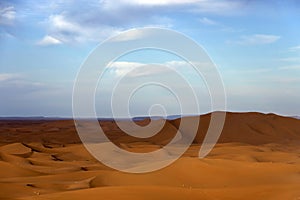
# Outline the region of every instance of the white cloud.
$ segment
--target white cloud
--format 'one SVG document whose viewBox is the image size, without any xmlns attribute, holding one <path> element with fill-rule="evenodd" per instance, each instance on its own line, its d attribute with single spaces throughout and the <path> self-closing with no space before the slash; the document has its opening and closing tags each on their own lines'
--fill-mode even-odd
<svg viewBox="0 0 300 200">
<path fill-rule="evenodd" d="M 0 73 L 0 93 L 2 94 L 1 98 L 0 109 L 0 115 L 14 115 L 18 116 L 23 115 L 61 115 L 63 111 L 69 109 L 71 94 L 67 91 L 72 91 L 71 88 L 66 89 L 59 87 L 55 86 L 55 84 L 50 85 L 32 80 L 28 79 L 27 75 L 15 73 Z"/>
<path fill-rule="evenodd" d="M 135 27 L 173 27 L 173 21 L 168 17 L 177 12 L 201 14 L 202 13 L 208 13 L 221 14 L 225 12 L 231 13 L 241 4 L 237 1 L 221 0 L 164 0 L 154 0 L 150 1 L 142 0 L 117 0 L 113 1 L 103 0 L 92 0 L 87 3 L 83 1 L 64 1 L 53 4 L 56 6 L 50 6 L 51 12 L 49 10 L 45 10 L 46 13 L 55 13 L 48 17 L 48 20 L 44 21 L 45 28 L 47 29 L 47 35 L 50 35 L 63 43 L 82 42 L 98 42 L 122 31 Z M 202 21 L 207 24 L 211 24 L 216 23 L 212 20 L 207 18 L 203 18 Z M 36 9 L 42 6 L 35 6 Z"/>
<path fill-rule="evenodd" d="M 0 73 L 0 86 L 1 88 L 9 86 L 12 86 L 22 88 L 26 88 L 27 86 L 31 87 L 32 86 L 42 86 L 43 84 L 41 83 L 28 80 L 27 80 L 25 75 L 16 73 Z"/>
<path fill-rule="evenodd" d="M 77 35 L 83 35 L 84 33 L 84 28 L 77 24 L 73 22 L 68 21 L 65 17 L 64 15 L 51 15 L 48 20 L 49 24 L 49 29 L 50 34 L 55 35 L 59 40 L 63 42 L 67 42 L 73 38 L 76 40 L 78 40 L 74 38 L 76 38 L 79 36 Z"/>
<path fill-rule="evenodd" d="M 300 45 L 292 47 L 290 47 L 289 50 L 292 51 L 300 51 Z"/>
<path fill-rule="evenodd" d="M 183 8 L 182 10 L 195 12 L 198 13 L 200 12 L 205 13 L 224 14 L 233 13 L 229 11 L 234 11 L 236 12 L 238 7 L 239 8 L 242 4 L 243 3 L 238 1 L 220 0 L 122 0 L 119 2 L 139 5 L 153 7 L 160 7 L 158 6 L 165 7 L 179 7 Z"/>
<path fill-rule="evenodd" d="M 108 65 L 110 67 L 106 70 L 112 71 L 116 76 L 122 76 L 134 69 L 144 66 L 146 64 L 135 62 L 130 62 L 120 61 L 116 61 L 118 62 L 114 62 Z"/>
<path fill-rule="evenodd" d="M 270 44 L 275 42 L 279 40 L 282 37 L 275 35 L 257 34 L 253 34 L 255 35 L 241 36 L 239 40 L 235 41 L 229 41 L 229 43 L 233 43 L 243 45 L 255 45 Z"/>
<path fill-rule="evenodd" d="M 11 81 L 9 80 L 14 80 L 21 77 L 21 75 L 17 74 L 6 73 L 2 73 L 1 75 L 0 73 L 0 82 Z"/>
<path fill-rule="evenodd" d="M 95 42 L 99 42 L 107 38 L 118 34 L 125 30 L 126 28 L 115 26 L 110 24 L 108 25 L 104 24 L 108 22 L 101 24 L 97 24 L 100 22 L 95 22 L 96 24 L 92 21 L 97 21 L 98 17 L 101 18 L 101 16 L 91 16 L 88 18 L 96 18 L 88 22 L 86 21 L 80 21 L 83 19 L 70 18 L 70 16 L 65 16 L 65 14 L 58 14 L 56 15 L 50 15 L 46 23 L 48 28 L 49 35 L 62 43 L 72 43 Z M 143 33 L 135 32 L 134 36 L 131 32 L 126 33 L 128 34 L 124 34 L 122 38 L 118 37 L 115 41 L 124 41 L 138 39 L 142 38 L 145 36 Z M 167 24 L 166 26 L 160 25 L 162 27 L 171 26 L 170 21 L 166 18 L 160 18 L 163 22 Z M 147 24 L 142 27 L 159 27 L 159 25 L 153 25 Z"/>
<path fill-rule="evenodd" d="M 130 77 L 136 77 L 149 76 L 157 74 L 162 74 L 168 70 L 160 64 L 148 64 L 136 62 L 132 62 L 118 61 L 119 62 L 114 62 L 110 65 L 108 70 L 110 70 L 117 76 L 121 76 L 119 77 L 126 75 Z"/>
<path fill-rule="evenodd" d="M 290 65 L 286 66 L 284 66 L 277 68 L 280 70 L 300 70 L 300 65 Z M 300 81 L 300 78 L 299 79 Z"/>
<path fill-rule="evenodd" d="M 63 43 L 59 40 L 51 36 L 47 35 L 44 37 L 44 38 L 37 42 L 37 45 L 46 46 L 51 45 L 55 45 Z"/>
<path fill-rule="evenodd" d="M 230 15 L 237 14 L 241 13 L 242 8 L 244 4 L 242 1 L 238 1 L 222 0 L 201 0 L 199 1 L 195 1 L 192 5 L 191 3 L 192 8 L 190 9 L 196 13 L 210 13 L 220 15 Z"/>
<path fill-rule="evenodd" d="M 198 3 L 202 1 L 196 0 L 122 0 L 121 2 L 134 4 L 143 5 L 153 6 L 164 5 L 172 5 L 185 4 Z"/>
<path fill-rule="evenodd" d="M 128 41 L 134 40 L 141 39 L 145 37 L 146 37 L 145 32 L 140 30 L 135 30 L 137 31 L 131 32 L 133 31 L 125 32 L 120 36 L 117 37 L 112 40 L 113 42 Z"/>
<path fill-rule="evenodd" d="M 62 14 L 57 14 L 59 15 L 52 15 L 48 18 L 49 32 L 50 36 L 46 38 L 48 42 L 55 42 L 56 44 L 61 43 L 83 42 L 90 41 L 100 41 L 104 39 L 109 36 L 113 35 L 120 32 L 121 30 L 117 28 L 112 27 L 103 25 L 101 26 L 93 26 L 72 20 L 67 19 L 67 17 Z"/>
<path fill-rule="evenodd" d="M 177 61 L 173 60 L 175 61 L 169 61 L 162 63 L 151 63 L 149 64 L 137 62 L 130 62 L 122 61 L 112 62 L 106 70 L 114 75 L 118 77 L 121 77 L 125 75 L 131 77 L 141 77 L 157 75 L 162 76 L 168 76 L 168 79 L 169 78 L 171 70 L 174 70 L 181 75 L 188 74 L 194 76 L 198 76 L 197 71 L 193 68 L 194 67 L 185 61 Z M 193 62 L 196 64 L 202 67 L 199 70 L 203 73 L 209 73 L 212 68 L 211 63 L 199 63 Z"/>
<path fill-rule="evenodd" d="M 197 20 L 204 25 L 213 26 L 223 32 L 235 33 L 238 32 L 242 32 L 245 30 L 238 28 L 234 28 L 223 24 L 210 18 L 204 17 L 201 18 Z"/>
<path fill-rule="evenodd" d="M 216 25 L 219 23 L 215 21 L 205 17 L 204 17 L 198 20 L 203 24 L 208 25 Z"/>
<path fill-rule="evenodd" d="M 4 31 L 2 32 L 0 32 L 0 39 L 3 38 L 14 38 L 16 37 L 12 34 Z"/>
<path fill-rule="evenodd" d="M 50 28 L 53 28 L 57 30 L 63 31 L 70 32 L 78 33 L 83 31 L 78 24 L 77 24 L 73 22 L 73 23 L 69 21 L 62 15 L 52 15 L 49 17 L 49 21 L 52 27 Z"/>
<path fill-rule="evenodd" d="M 278 59 L 276 59 L 282 62 L 300 62 L 300 57 L 287 57 Z"/>
<path fill-rule="evenodd" d="M 228 72 L 235 73 L 235 77 L 238 74 L 257 74 L 268 73 L 274 70 L 271 69 L 269 68 L 255 68 L 255 69 L 239 70 L 241 69 L 236 70 L 232 70 Z"/>
<path fill-rule="evenodd" d="M 13 6 L 7 6 L 9 7 L 5 7 L 1 8 L 0 6 L 0 24 L 5 25 L 12 25 L 15 19 L 16 13 L 16 12 Z"/>
</svg>

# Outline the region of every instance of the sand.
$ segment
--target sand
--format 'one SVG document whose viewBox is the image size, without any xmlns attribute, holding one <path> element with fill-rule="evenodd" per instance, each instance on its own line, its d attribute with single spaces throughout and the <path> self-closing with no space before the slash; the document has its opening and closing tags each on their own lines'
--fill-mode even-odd
<svg viewBox="0 0 300 200">
<path fill-rule="evenodd" d="M 251 113 L 228 113 L 226 119 L 225 126 L 218 143 L 205 159 L 198 159 L 198 152 L 210 119 L 210 114 L 201 116 L 200 128 L 194 142 L 181 158 L 168 167 L 154 172 L 142 174 L 130 174 L 117 171 L 102 164 L 98 161 L 85 149 L 76 133 L 72 120 L 0 120 L 0 199 L 131 199 L 201 199 L 206 200 L 227 199 L 300 200 L 300 120 L 271 114 Z M 127 150 L 134 152 L 149 152 L 155 150 L 168 143 L 178 128 L 179 120 L 168 121 L 160 133 L 148 139 L 139 139 L 127 136 L 113 122 L 108 121 L 100 123 L 108 136 L 114 143 Z M 147 124 L 147 120 L 138 123 Z"/>
</svg>

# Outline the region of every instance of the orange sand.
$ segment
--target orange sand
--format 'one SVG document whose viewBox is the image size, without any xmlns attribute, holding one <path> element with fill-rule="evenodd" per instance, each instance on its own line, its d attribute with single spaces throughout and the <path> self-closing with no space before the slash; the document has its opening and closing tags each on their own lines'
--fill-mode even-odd
<svg viewBox="0 0 300 200">
<path fill-rule="evenodd" d="M 0 199 L 131 199 L 193 199 L 214 200 L 218 199 L 293 200 L 300 200 L 300 120 L 278 116 L 271 114 L 267 115 L 258 113 L 228 113 L 226 119 L 225 126 L 218 143 L 210 154 L 204 159 L 198 159 L 199 144 L 203 139 L 211 115 L 202 116 L 200 122 L 200 129 L 193 144 L 181 158 L 171 165 L 159 171 L 143 174 L 131 174 L 119 172 L 109 168 L 95 160 L 85 149 L 78 138 L 72 120 L 48 121 L 44 120 L 26 121 L 0 121 Z M 179 120 L 168 122 L 159 134 L 148 139 L 139 140 L 136 138 L 127 136 L 119 130 L 113 122 L 100 122 L 107 134 L 118 145 L 125 149 L 135 152 L 146 152 L 154 150 L 167 143 L 177 130 Z M 146 120 L 140 124 L 147 124 Z"/>
</svg>

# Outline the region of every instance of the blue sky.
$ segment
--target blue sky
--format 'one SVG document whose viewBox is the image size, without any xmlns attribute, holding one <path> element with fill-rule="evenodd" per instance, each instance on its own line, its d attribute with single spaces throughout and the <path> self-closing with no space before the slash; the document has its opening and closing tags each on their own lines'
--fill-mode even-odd
<svg viewBox="0 0 300 200">
<path fill-rule="evenodd" d="M 0 89 L 1 95 L 0 116 L 30 116 L 34 115 L 53 116 L 72 116 L 72 87 L 80 66 L 92 50 L 101 42 L 109 37 L 132 28 L 151 27 L 167 28 L 184 33 L 201 45 L 216 64 L 222 76 L 227 96 L 227 109 L 231 111 L 249 111 L 270 112 L 286 115 L 300 115 L 300 3 L 295 0 L 280 1 L 232 0 L 154 0 L 150 1 L 142 0 L 124 0 L 108 1 L 104 0 L 86 1 L 65 0 L 43 1 L 0 1 Z M 118 63 L 121 67 L 116 66 L 115 70 L 150 62 L 165 64 L 178 64 L 178 58 L 163 55 L 158 52 L 141 52 L 122 58 Z M 136 115 L 145 114 L 145 109 L 153 102 L 139 94 L 135 103 L 131 108 Z M 109 116 L 109 110 L 103 109 L 105 103 L 100 94 L 99 106 L 99 116 Z M 204 102 L 202 112 L 210 112 L 210 107 Z M 168 104 L 170 96 L 162 95 L 161 100 Z M 147 93 L 151 96 L 156 95 L 157 90 L 150 89 Z M 169 104 L 176 114 L 176 109 Z"/>
</svg>

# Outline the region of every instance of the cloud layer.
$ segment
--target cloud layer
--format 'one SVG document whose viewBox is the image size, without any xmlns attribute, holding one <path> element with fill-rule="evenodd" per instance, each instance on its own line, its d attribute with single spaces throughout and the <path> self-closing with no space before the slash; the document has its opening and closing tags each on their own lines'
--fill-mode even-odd
<svg viewBox="0 0 300 200">
<path fill-rule="evenodd" d="M 89 2 L 81 1 L 67 1 L 65 2 L 55 1 L 51 3 L 52 13 L 45 19 L 43 23 L 47 31 L 45 36 L 40 40 L 42 43 L 51 45 L 60 43 L 42 42 L 47 37 L 54 38 L 62 43 L 86 42 L 93 41 L 99 42 L 107 37 L 128 29 L 135 27 L 145 27 L 149 26 L 164 27 L 173 27 L 173 22 L 170 16 L 174 13 L 183 13 L 200 15 L 204 13 L 225 14 L 230 13 L 242 5 L 241 1 L 215 0 L 208 1 L 206 0 L 197 0 L 173 1 L 169 0 L 157 1 L 133 0 L 135 1 L 123 0 L 109 1 L 105 0 L 99 1 L 94 0 Z M 203 23 L 211 25 L 215 23 L 214 21 L 204 17 L 200 20 Z"/>
<path fill-rule="evenodd" d="M 243 45 L 258 45 L 269 44 L 273 43 L 277 41 L 282 37 L 277 35 L 259 34 L 252 34 L 254 35 L 241 36 L 238 40 L 234 41 L 230 41 L 230 43 L 238 44 Z"/>
<path fill-rule="evenodd" d="M 0 7 L 0 24 L 5 25 L 12 25 L 15 19 L 16 12 L 13 6 L 10 6 L 6 7 Z"/>
</svg>

